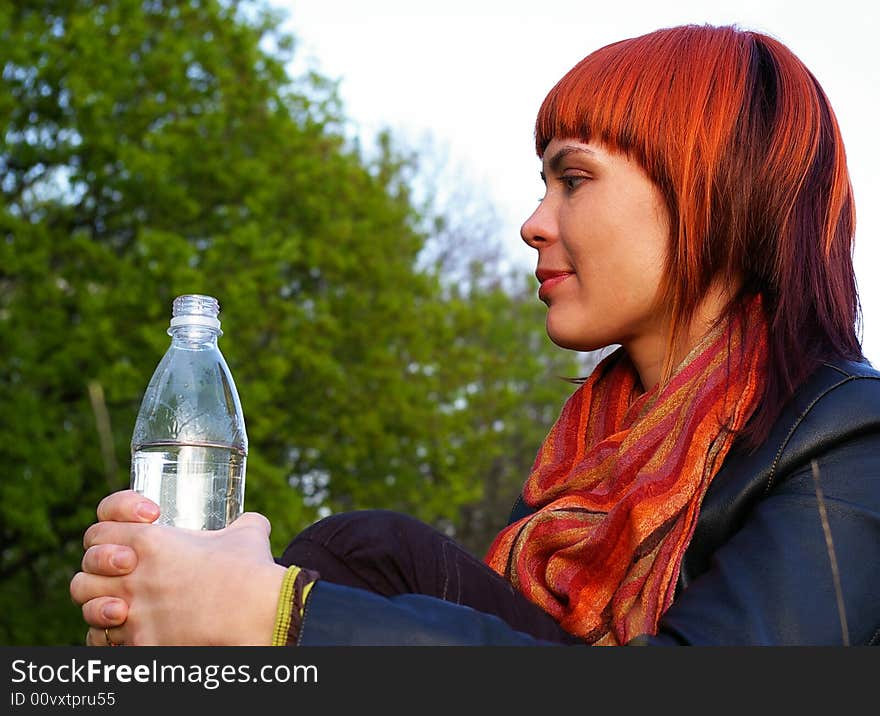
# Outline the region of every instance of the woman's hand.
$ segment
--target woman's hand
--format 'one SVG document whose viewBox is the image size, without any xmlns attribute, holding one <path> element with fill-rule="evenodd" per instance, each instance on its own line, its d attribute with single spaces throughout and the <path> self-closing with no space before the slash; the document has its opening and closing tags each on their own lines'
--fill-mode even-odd
<svg viewBox="0 0 880 716">
<path fill-rule="evenodd" d="M 103 499 L 97 507 L 98 521 L 114 521 L 138 523 L 153 523 L 159 516 L 159 506 L 133 490 L 123 490 L 111 494 Z M 109 596 L 98 596 L 82 604 L 83 616 L 92 629 L 87 632 L 86 645 L 106 646 L 108 637 L 102 630 L 122 625 L 127 618 L 129 606 L 125 600 Z M 128 547 L 117 545 L 104 545 L 97 549 L 88 551 L 82 561 L 82 571 L 109 577 L 128 575 L 136 565 L 137 555 Z M 83 578 L 77 575 L 71 582 L 71 594 L 74 595 L 74 584 Z M 101 638 L 92 642 L 92 634 L 101 631 Z"/>
<path fill-rule="evenodd" d="M 99 522 L 89 527 L 84 536 L 83 570 L 71 580 L 70 591 L 75 602 L 82 605 L 85 620 L 90 626 L 86 642 L 93 645 L 118 644 L 140 645 L 271 644 L 277 601 L 285 568 L 274 563 L 269 544 L 270 525 L 266 518 L 256 513 L 245 513 L 225 530 L 199 531 L 149 524 L 159 515 L 155 504 L 128 489 L 107 497 L 98 508 Z"/>
</svg>

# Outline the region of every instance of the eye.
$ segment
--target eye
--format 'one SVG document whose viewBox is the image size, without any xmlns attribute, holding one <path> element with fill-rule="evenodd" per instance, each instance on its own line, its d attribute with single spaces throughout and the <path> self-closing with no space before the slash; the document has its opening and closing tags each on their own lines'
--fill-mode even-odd
<svg viewBox="0 0 880 716">
<path fill-rule="evenodd" d="M 573 191 L 579 187 L 584 182 L 588 180 L 588 177 L 581 175 L 565 175 L 560 178 L 565 187 L 569 191 Z"/>
</svg>

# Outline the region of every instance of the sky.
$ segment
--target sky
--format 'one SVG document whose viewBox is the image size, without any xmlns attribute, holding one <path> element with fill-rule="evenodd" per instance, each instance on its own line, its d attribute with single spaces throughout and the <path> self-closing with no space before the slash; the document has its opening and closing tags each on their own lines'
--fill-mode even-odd
<svg viewBox="0 0 880 716">
<path fill-rule="evenodd" d="M 534 117 L 546 93 L 568 69 L 590 52 L 613 41 L 684 23 L 734 24 L 774 36 L 793 50 L 816 76 L 834 108 L 844 139 L 857 208 L 855 264 L 863 312 L 863 350 L 874 365 L 880 365 L 880 217 L 880 133 L 876 129 L 880 108 L 880 61 L 876 52 L 880 30 L 880 4 L 864 0 L 815 1 L 811 0 L 636 0 L 617 2 L 490 0 L 446 0 L 432 3 L 412 0 L 268 0 L 287 14 L 284 26 L 298 41 L 292 72 L 314 69 L 337 82 L 346 115 L 366 145 L 385 127 L 414 148 L 429 142 L 460 177 L 461 184 L 492 206 L 498 222 L 497 234 L 511 260 L 533 270 L 536 256 L 519 238 L 519 229 L 543 193 L 533 142 Z"/>
</svg>

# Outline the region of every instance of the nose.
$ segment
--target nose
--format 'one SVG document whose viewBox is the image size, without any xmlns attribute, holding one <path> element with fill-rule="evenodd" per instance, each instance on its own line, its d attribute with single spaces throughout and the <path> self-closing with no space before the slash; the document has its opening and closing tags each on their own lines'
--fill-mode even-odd
<svg viewBox="0 0 880 716">
<path fill-rule="evenodd" d="M 536 250 L 555 240 L 556 232 L 554 223 L 545 197 L 538 205 L 534 211 L 521 226 L 520 235 L 525 243 Z"/>
</svg>

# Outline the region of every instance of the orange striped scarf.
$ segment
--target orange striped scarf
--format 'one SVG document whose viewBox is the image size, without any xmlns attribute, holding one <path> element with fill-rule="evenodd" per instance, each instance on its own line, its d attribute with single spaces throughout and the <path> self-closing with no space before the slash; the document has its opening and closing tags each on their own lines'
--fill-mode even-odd
<svg viewBox="0 0 880 716">
<path fill-rule="evenodd" d="M 767 332 L 758 300 L 753 302 L 744 318 L 737 318 L 707 334 L 666 383 L 640 395 L 637 372 L 622 348 L 605 358 L 567 401 L 541 447 L 522 492 L 525 502 L 538 510 L 501 530 L 489 548 L 485 561 L 571 632 L 596 645 L 620 645 L 638 635 L 657 632 L 659 619 L 672 601 L 682 558 L 692 536 L 703 497 L 729 449 L 734 436 L 751 415 L 764 383 Z"/>
</svg>

